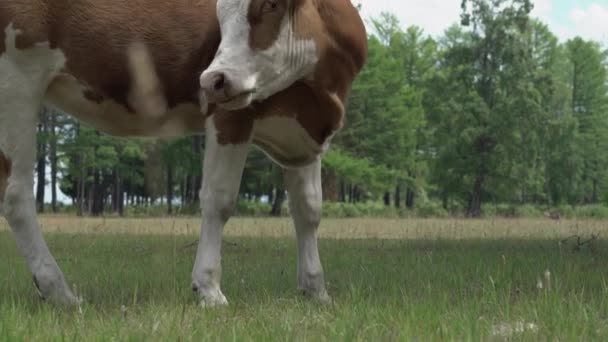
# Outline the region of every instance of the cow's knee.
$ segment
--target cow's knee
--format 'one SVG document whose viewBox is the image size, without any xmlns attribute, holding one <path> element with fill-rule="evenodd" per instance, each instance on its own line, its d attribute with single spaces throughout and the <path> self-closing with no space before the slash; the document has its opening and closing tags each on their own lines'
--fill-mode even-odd
<svg viewBox="0 0 608 342">
<path fill-rule="evenodd" d="M 322 202 L 317 193 L 313 191 L 306 191 L 301 193 L 293 194 L 290 200 L 290 208 L 295 218 L 302 227 L 318 227 L 320 223 L 322 215 Z"/>
<path fill-rule="evenodd" d="M 13 228 L 17 228 L 26 222 L 30 215 L 35 215 L 35 208 L 32 207 L 32 212 L 28 212 L 28 205 L 33 206 L 34 198 L 32 187 L 25 184 L 32 184 L 28 182 L 24 183 L 8 181 L 6 187 L 4 196 L 3 211 L 4 215 L 8 220 Z"/>
<path fill-rule="evenodd" d="M 230 190 L 212 186 L 200 192 L 200 197 L 203 215 L 206 218 L 216 219 L 222 222 L 226 222 L 233 215 L 236 205 L 236 197 Z"/>
</svg>

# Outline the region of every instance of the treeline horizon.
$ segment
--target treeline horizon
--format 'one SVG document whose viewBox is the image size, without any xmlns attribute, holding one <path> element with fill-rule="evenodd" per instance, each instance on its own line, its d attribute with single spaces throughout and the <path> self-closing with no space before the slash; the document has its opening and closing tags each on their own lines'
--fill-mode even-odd
<svg viewBox="0 0 608 342">
<path fill-rule="evenodd" d="M 342 131 L 337 134 L 323 162 L 323 196 L 325 201 L 375 206 L 379 203 L 400 211 L 414 211 L 418 208 L 436 207 L 446 212 L 472 217 L 481 217 L 489 205 L 528 206 L 543 208 L 608 204 L 608 51 L 598 42 L 577 37 L 561 42 L 545 23 L 530 17 L 533 0 L 464 0 L 460 21 L 435 39 L 416 26 L 403 27 L 393 14 L 384 13 L 370 21 L 368 62 L 353 87 Z M 53 110 L 44 109 L 38 128 L 38 158 L 35 168 L 37 179 L 36 194 L 39 211 L 58 211 L 57 189 L 71 199 L 70 205 L 79 215 L 124 214 L 125 207 L 164 206 L 167 213 L 196 213 L 199 207 L 198 196 L 202 178 L 202 155 L 204 140 L 200 135 L 165 140 L 110 137 Z M 280 169 L 261 152 L 253 149 L 244 173 L 238 202 L 253 204 L 261 203 L 269 215 L 282 215 L 286 198 Z M 51 190 L 51 202 L 45 205 L 44 200 L 48 184 Z"/>
</svg>

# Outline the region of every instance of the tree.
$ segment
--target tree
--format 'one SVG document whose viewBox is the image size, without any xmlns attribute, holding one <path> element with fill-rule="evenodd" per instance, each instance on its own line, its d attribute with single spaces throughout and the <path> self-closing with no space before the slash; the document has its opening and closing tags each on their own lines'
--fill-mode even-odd
<svg viewBox="0 0 608 342">
<path fill-rule="evenodd" d="M 430 107 L 436 111 L 429 116 L 434 120 L 437 137 L 436 173 L 435 179 L 444 192 L 460 193 L 465 198 L 468 216 L 480 217 L 484 196 L 493 197 L 497 194 L 489 193 L 487 185 L 496 188 L 511 182 L 515 167 L 529 161 L 521 155 L 522 150 L 529 148 L 526 143 L 537 130 L 536 120 L 539 110 L 539 94 L 534 85 L 531 69 L 532 56 L 527 48 L 524 34 L 529 28 L 528 15 L 532 7 L 528 0 L 515 0 L 509 1 L 465 0 L 462 4 L 462 25 L 469 31 L 461 31 L 454 28 L 447 32 L 443 45 L 447 46 L 441 64 L 443 70 L 432 81 L 441 84 L 434 89 L 433 94 L 441 104 L 435 103 Z"/>
<path fill-rule="evenodd" d="M 407 33 L 400 30 L 398 20 L 390 14 L 383 13 L 380 19 L 373 22 L 376 33 L 369 38 L 369 53 L 368 62 L 354 86 L 344 129 L 336 138 L 334 146 L 351 159 L 355 156 L 364 156 L 372 163 L 394 171 L 395 177 L 387 179 L 383 186 L 385 202 L 389 206 L 392 190 L 397 195 L 402 184 L 406 183 L 409 189 L 413 188 L 415 177 L 419 172 L 421 162 L 418 155 L 419 138 L 418 133 L 424 126 L 424 111 L 422 105 L 422 91 L 417 84 L 424 73 L 433 63 L 430 58 L 433 45 L 431 39 L 422 39 L 422 32 L 416 28 L 411 28 Z M 369 184 L 358 184 L 363 188 L 369 188 Z M 341 173 L 344 180 L 343 169 L 332 171 Z M 409 75 L 403 72 L 406 68 L 410 71 Z M 346 177 L 351 180 L 357 177 Z M 327 165 L 336 165 L 331 162 Z"/>
<path fill-rule="evenodd" d="M 578 124 L 578 138 L 577 147 L 582 159 L 579 191 L 582 201 L 586 203 L 597 203 L 599 199 L 600 188 L 607 175 L 608 160 L 606 154 L 608 146 L 608 96 L 606 64 L 606 52 L 601 49 L 599 43 L 586 41 L 580 38 L 576 38 L 565 43 L 570 66 L 569 71 L 569 86 L 571 90 L 571 111 Z"/>
</svg>

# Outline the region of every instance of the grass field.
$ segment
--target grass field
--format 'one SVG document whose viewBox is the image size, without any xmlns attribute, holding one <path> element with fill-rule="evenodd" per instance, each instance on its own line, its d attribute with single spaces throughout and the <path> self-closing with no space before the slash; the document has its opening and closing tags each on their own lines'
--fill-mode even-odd
<svg viewBox="0 0 608 342">
<path fill-rule="evenodd" d="M 228 308 L 205 310 L 200 308 L 189 286 L 199 219 L 82 219 L 44 216 L 41 221 L 49 244 L 69 280 L 84 299 L 83 312 L 59 312 L 37 300 L 31 278 L 3 221 L 0 226 L 0 339 L 36 341 L 50 340 L 262 340 L 328 341 L 375 340 L 435 341 L 440 340 L 520 340 L 583 341 L 608 339 L 608 243 L 604 238 L 608 233 L 608 224 L 598 221 L 497 220 L 323 220 L 320 246 L 333 305 L 321 306 L 301 298 L 295 289 L 295 245 L 290 221 L 286 219 L 234 219 L 228 224 L 223 251 L 223 289 L 230 302 Z M 576 239 L 562 240 L 574 235 L 581 237 L 581 246 Z M 583 243 L 593 235 L 600 235 L 599 239 Z"/>
</svg>

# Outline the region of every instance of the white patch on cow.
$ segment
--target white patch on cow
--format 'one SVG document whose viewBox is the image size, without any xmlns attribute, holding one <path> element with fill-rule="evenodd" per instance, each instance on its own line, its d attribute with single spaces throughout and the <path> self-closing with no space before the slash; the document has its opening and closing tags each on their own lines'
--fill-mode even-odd
<svg viewBox="0 0 608 342">
<path fill-rule="evenodd" d="M 152 114 L 150 111 L 133 113 L 120 104 L 110 99 L 105 99 L 100 103 L 89 100 L 83 95 L 87 87 L 70 75 L 60 74 L 52 83 L 48 89 L 45 100 L 49 104 L 106 133 L 117 136 L 137 136 L 172 137 L 194 133 L 202 133 L 204 128 L 204 115 L 200 113 L 200 108 L 195 104 L 188 103 L 177 105 L 176 107 Z M 200 116 L 200 125 L 195 126 L 186 118 L 195 118 Z"/>
<path fill-rule="evenodd" d="M 317 158 L 312 164 L 299 168 L 285 170 L 285 184 L 289 195 L 288 198 L 290 211 L 295 223 L 298 251 L 298 288 L 307 294 L 313 296 L 322 302 L 330 302 L 331 299 L 326 290 L 324 279 L 324 273 L 318 252 L 317 231 L 321 218 L 322 193 L 321 172 L 321 159 Z"/>
<path fill-rule="evenodd" d="M 236 145 L 220 145 L 217 141 L 217 132 L 211 115 L 206 124 L 206 139 L 203 169 L 203 184 L 200 194 L 203 218 L 195 264 L 192 273 L 192 286 L 198 293 L 201 299 L 201 305 L 208 306 L 226 305 L 227 301 L 220 288 L 221 274 L 221 249 L 223 228 L 231 215 L 235 205 L 245 164 L 250 148 L 250 142 Z"/>
<path fill-rule="evenodd" d="M 285 168 L 301 167 L 311 163 L 323 152 L 324 148 L 317 143 L 310 135 L 304 127 L 293 117 L 271 115 L 255 121 L 254 132 L 254 139 L 253 144 L 259 148 L 275 162 Z"/>
<path fill-rule="evenodd" d="M 132 84 L 129 96 L 129 103 L 134 108 L 137 113 L 153 118 L 157 118 L 166 112 L 168 107 L 167 102 L 162 90 L 161 82 L 156 71 L 153 59 L 149 51 L 143 42 L 138 41 L 132 44 L 127 48 L 128 62 L 132 80 Z"/>
<path fill-rule="evenodd" d="M 78 300 L 72 293 L 66 283 L 63 275 L 47 246 L 41 233 L 36 217 L 36 210 L 33 192 L 33 183 L 32 170 L 36 153 L 36 125 L 41 104 L 46 88 L 55 75 L 65 64 L 66 59 L 62 51 L 49 49 L 49 43 L 41 43 L 24 50 L 18 50 L 16 46 L 16 37 L 21 33 L 10 24 L 5 30 L 5 50 L 0 57 L 0 148 L 12 161 L 12 172 L 9 178 L 4 201 L 3 213 L 12 229 L 19 249 L 25 257 L 27 264 L 37 283 L 41 295 L 56 302 L 64 304 L 77 304 Z"/>
<path fill-rule="evenodd" d="M 261 101 L 285 89 L 299 79 L 307 78 L 313 72 L 318 59 L 316 45 L 312 39 L 306 40 L 296 39 L 295 36 L 293 19 L 287 14 L 283 19 L 279 35 L 273 46 L 263 51 L 255 51 L 249 46 L 250 25 L 247 18 L 248 11 L 251 0 L 242 1 L 238 0 L 219 0 L 217 6 L 218 17 L 220 24 L 222 38 L 219 48 L 220 53 L 201 77 L 211 73 L 220 71 L 224 73 L 235 88 L 244 93 L 252 92 L 244 105 L 248 105 L 253 101 Z"/>
</svg>

